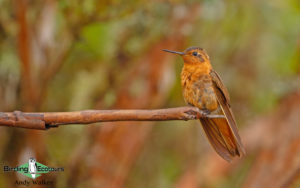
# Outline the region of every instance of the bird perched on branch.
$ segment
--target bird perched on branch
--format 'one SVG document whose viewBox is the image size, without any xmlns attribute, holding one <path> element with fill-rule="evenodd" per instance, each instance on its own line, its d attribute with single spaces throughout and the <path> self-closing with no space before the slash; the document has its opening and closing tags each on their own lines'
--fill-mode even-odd
<svg viewBox="0 0 300 188">
<path fill-rule="evenodd" d="M 231 161 L 233 157 L 245 155 L 245 150 L 243 146 L 237 129 L 236 122 L 231 109 L 229 95 L 227 90 L 218 74 L 213 70 L 208 56 L 204 49 L 197 47 L 191 47 L 182 52 L 167 50 L 164 51 L 180 55 L 184 61 L 184 65 L 181 74 L 181 83 L 183 90 L 183 95 L 186 102 L 190 105 L 198 107 L 199 109 L 208 114 L 212 113 L 217 114 L 224 115 L 226 118 L 201 118 L 200 121 L 209 141 L 218 154 L 227 161 Z"/>
</svg>

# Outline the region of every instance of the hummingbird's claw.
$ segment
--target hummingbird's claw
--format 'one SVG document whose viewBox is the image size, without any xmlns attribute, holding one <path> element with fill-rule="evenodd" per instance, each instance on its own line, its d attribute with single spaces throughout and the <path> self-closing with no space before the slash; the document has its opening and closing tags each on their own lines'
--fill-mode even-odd
<svg viewBox="0 0 300 188">
<path fill-rule="evenodd" d="M 197 118 L 205 117 L 211 113 L 208 109 L 201 109 L 197 108 L 198 113 L 202 115 L 201 116 Z"/>
<path fill-rule="evenodd" d="M 200 111 L 201 115 L 206 116 L 210 114 L 211 112 L 207 109 L 203 109 L 201 110 Z"/>
</svg>

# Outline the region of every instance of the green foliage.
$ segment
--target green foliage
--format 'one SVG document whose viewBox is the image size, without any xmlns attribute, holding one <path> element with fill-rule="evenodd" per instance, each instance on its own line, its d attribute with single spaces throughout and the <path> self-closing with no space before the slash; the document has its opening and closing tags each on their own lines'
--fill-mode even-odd
<svg viewBox="0 0 300 188">
<path fill-rule="evenodd" d="M 116 41 L 117 37 L 114 35 L 112 23 L 92 23 L 82 28 L 81 36 L 83 41 L 82 43 L 79 43 L 79 48 L 86 53 L 90 53 L 102 59 L 109 59 L 106 57 L 110 57 L 112 51 L 112 47 L 113 47 Z"/>
</svg>

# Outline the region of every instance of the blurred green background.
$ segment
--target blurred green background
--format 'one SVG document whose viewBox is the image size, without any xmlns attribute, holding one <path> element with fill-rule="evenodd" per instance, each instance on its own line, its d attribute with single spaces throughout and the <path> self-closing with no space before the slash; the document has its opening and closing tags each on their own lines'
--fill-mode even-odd
<svg viewBox="0 0 300 188">
<path fill-rule="evenodd" d="M 287 96 L 299 90 L 300 50 L 300 2 L 295 0 L 278 1 L 204 0 L 200 1 L 164 0 L 149 1 L 139 0 L 134 1 L 106 0 L 97 1 L 91 0 L 80 1 L 54 0 L 37 1 L 31 0 L 0 0 L 0 111 L 71 111 L 89 109 L 139 108 L 146 109 L 185 106 L 181 93 L 180 72 L 183 65 L 181 58 L 165 53 L 160 49 L 167 49 L 181 51 L 190 46 L 200 46 L 208 52 L 214 68 L 221 76 L 231 95 L 231 104 L 244 140 L 246 144 L 247 156 L 230 164 L 226 164 L 214 152 L 208 143 L 198 121 L 130 122 L 64 126 L 48 131 L 37 131 L 0 127 L 0 154 L 1 164 L 20 165 L 27 161 L 29 157 L 36 157 L 37 161 L 48 166 L 65 166 L 65 173 L 52 173 L 44 176 L 54 181 L 57 187 L 241 187 L 259 180 L 253 179 L 250 175 L 259 152 L 260 143 L 246 141 L 251 136 L 256 138 L 255 134 L 246 134 L 248 130 L 256 133 L 252 125 L 273 113 Z M 22 178 L 13 173 L 0 173 L 0 187 L 14 187 L 14 180 Z"/>
</svg>

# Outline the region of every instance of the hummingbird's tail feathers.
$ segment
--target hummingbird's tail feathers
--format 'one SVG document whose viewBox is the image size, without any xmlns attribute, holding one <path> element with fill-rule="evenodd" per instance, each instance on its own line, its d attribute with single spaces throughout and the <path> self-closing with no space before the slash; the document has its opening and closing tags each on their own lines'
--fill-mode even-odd
<svg viewBox="0 0 300 188">
<path fill-rule="evenodd" d="M 240 150 L 239 142 L 238 144 L 236 140 L 236 139 L 226 119 L 215 118 L 217 119 L 202 118 L 200 121 L 209 141 L 218 154 L 227 161 L 229 162 L 231 161 L 233 157 L 243 155 L 243 151 Z"/>
<path fill-rule="evenodd" d="M 226 119 L 223 119 L 224 123 L 225 121 L 228 127 L 229 128 L 238 150 L 239 154 L 239 156 L 244 156 L 246 154 L 245 149 L 243 145 L 240 137 L 238 131 L 235 119 L 231 109 L 229 105 L 229 104 L 219 100 L 219 101 L 221 105 L 220 105 L 224 115 L 225 115 Z"/>
</svg>

